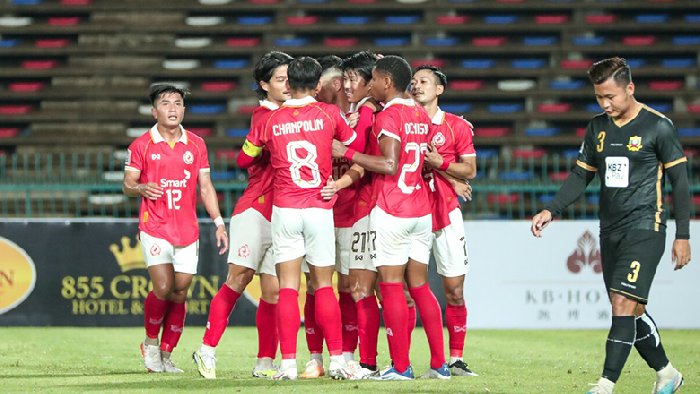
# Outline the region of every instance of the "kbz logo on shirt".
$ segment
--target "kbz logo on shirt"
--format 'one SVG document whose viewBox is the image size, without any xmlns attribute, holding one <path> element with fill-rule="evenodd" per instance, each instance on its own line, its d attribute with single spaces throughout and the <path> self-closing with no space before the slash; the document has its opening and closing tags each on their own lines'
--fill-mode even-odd
<svg viewBox="0 0 700 394">
<path fill-rule="evenodd" d="M 168 205 L 168 209 L 173 209 L 178 210 L 182 207 L 178 204 L 182 197 L 182 189 L 187 188 L 187 180 L 190 180 L 191 174 L 188 170 L 184 170 L 184 179 L 176 180 L 164 179 L 160 179 L 160 185 L 165 191 L 167 198 Z"/>
</svg>

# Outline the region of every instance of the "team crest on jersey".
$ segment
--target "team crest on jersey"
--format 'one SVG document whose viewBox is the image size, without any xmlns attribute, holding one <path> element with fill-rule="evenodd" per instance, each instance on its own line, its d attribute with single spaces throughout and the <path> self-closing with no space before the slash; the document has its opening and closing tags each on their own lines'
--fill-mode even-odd
<svg viewBox="0 0 700 394">
<path fill-rule="evenodd" d="M 161 248 L 156 244 L 155 244 L 150 248 L 149 253 L 153 256 L 158 256 L 161 252 Z"/>
<path fill-rule="evenodd" d="M 639 151 L 642 147 L 642 137 L 638 136 L 634 136 L 630 137 L 629 142 L 627 146 L 629 151 Z"/>
<path fill-rule="evenodd" d="M 436 145 L 436 146 L 440 146 L 444 145 L 446 139 L 444 135 L 440 132 L 438 132 L 433 138 L 432 143 Z"/>
<path fill-rule="evenodd" d="M 186 151 L 183 155 L 183 160 L 185 164 L 192 164 L 194 159 L 193 155 L 190 151 Z"/>
<path fill-rule="evenodd" d="M 243 244 L 238 250 L 238 256 L 241 257 L 246 258 L 250 256 L 250 249 L 248 245 L 247 244 Z"/>
</svg>

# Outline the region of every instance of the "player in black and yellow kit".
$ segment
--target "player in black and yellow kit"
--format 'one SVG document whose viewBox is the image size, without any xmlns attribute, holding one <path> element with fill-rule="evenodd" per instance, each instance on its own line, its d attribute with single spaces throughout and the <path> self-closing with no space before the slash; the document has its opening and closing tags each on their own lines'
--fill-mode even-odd
<svg viewBox="0 0 700 394">
<path fill-rule="evenodd" d="M 635 100 L 630 70 L 624 59 L 616 57 L 597 62 L 588 71 L 598 103 L 604 111 L 589 123 L 576 165 L 549 206 L 533 217 L 531 231 L 538 238 L 543 229 L 566 207 L 577 199 L 597 173 L 601 181 L 600 200 L 600 237 L 604 281 L 612 306 L 612 322 L 606 344 L 606 355 L 602 376 L 588 393 L 611 394 L 633 345 L 657 375 L 654 393 L 672 394 L 683 384 L 683 377 L 670 363 L 662 346 L 656 325 L 645 309 L 649 292 L 657 267 L 665 248 L 665 217 L 663 199 L 664 176 L 668 175 L 672 186 L 676 231 L 672 254 L 676 271 L 690 262 L 689 227 L 689 190 L 685 157 L 673 123 L 664 115 Z"/>
</svg>

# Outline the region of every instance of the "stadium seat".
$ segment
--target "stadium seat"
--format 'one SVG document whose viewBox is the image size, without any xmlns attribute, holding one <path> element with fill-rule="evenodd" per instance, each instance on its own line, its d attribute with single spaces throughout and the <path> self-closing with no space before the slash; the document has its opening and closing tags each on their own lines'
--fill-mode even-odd
<svg viewBox="0 0 700 394">
<path fill-rule="evenodd" d="M 42 4 L 42 0 L 12 0 L 9 2 L 13 5 L 20 6 L 34 6 Z"/>
<path fill-rule="evenodd" d="M 220 59 L 214 61 L 213 65 L 215 68 L 228 69 L 242 69 L 248 67 L 251 62 L 247 59 Z"/>
<path fill-rule="evenodd" d="M 167 59 L 162 62 L 162 66 L 164 69 L 179 70 L 189 70 L 199 68 L 201 64 L 200 60 L 196 59 Z"/>
<path fill-rule="evenodd" d="M 627 58 L 627 63 L 631 68 L 636 69 L 644 67 L 647 65 L 647 60 L 639 58 Z"/>
<path fill-rule="evenodd" d="M 425 46 L 433 47 L 456 46 L 459 42 L 458 38 L 453 37 L 427 37 L 424 41 Z"/>
<path fill-rule="evenodd" d="M 543 59 L 515 59 L 511 61 L 511 66 L 516 69 L 539 69 L 545 67 L 547 61 Z"/>
<path fill-rule="evenodd" d="M 543 103 L 537 106 L 537 111 L 541 113 L 563 113 L 571 111 L 571 104 L 567 103 Z"/>
<path fill-rule="evenodd" d="M 20 44 L 22 42 L 18 39 L 0 39 L 0 48 L 9 48 L 14 47 Z"/>
<path fill-rule="evenodd" d="M 649 107 L 659 112 L 663 113 L 667 113 L 671 112 L 673 106 L 672 103 L 653 102 L 650 102 L 646 103 Z"/>
<path fill-rule="evenodd" d="M 276 4 L 280 1 L 278 0 L 247 0 L 250 2 L 248 3 L 259 5 L 269 5 Z"/>
<path fill-rule="evenodd" d="M 356 37 L 326 37 L 323 42 L 324 46 L 339 48 L 344 48 L 353 46 L 358 45 L 359 41 Z"/>
<path fill-rule="evenodd" d="M 212 181 L 224 181 L 233 180 L 237 179 L 238 173 L 237 171 L 211 171 L 210 176 Z M 256 0 L 259 1 L 261 0 Z"/>
<path fill-rule="evenodd" d="M 45 83 L 38 81 L 31 82 L 13 82 L 8 84 L 8 89 L 13 92 L 36 92 L 41 90 L 45 87 Z"/>
<path fill-rule="evenodd" d="M 587 85 L 584 81 L 576 79 L 572 80 L 572 79 L 556 79 L 550 82 L 550 88 L 554 90 L 574 90 L 583 88 Z"/>
<path fill-rule="evenodd" d="M 529 127 L 524 129 L 524 134 L 529 137 L 552 137 L 560 134 L 560 129 L 556 127 Z"/>
<path fill-rule="evenodd" d="M 251 115 L 255 110 L 258 106 L 257 104 L 252 104 L 248 105 L 242 105 L 238 107 L 238 112 L 241 114 L 247 115 Z"/>
<path fill-rule="evenodd" d="M 212 128 L 208 127 L 188 127 L 187 130 L 201 137 L 207 137 L 211 135 L 212 133 Z"/>
<path fill-rule="evenodd" d="M 508 40 L 507 37 L 501 36 L 487 36 L 485 37 L 476 37 L 472 38 L 471 42 L 473 46 L 480 47 L 497 47 L 506 44 Z"/>
<path fill-rule="evenodd" d="M 523 45 L 530 46 L 547 46 L 556 44 L 558 41 L 558 37 L 554 36 L 525 36 L 522 40 Z"/>
<path fill-rule="evenodd" d="M 519 195 L 515 193 L 508 194 L 502 193 L 494 194 L 496 193 L 489 193 L 487 196 L 488 203 L 493 204 L 504 205 L 513 204 L 519 201 Z"/>
<path fill-rule="evenodd" d="M 586 128 L 584 127 L 580 127 L 575 129 L 575 135 L 578 137 L 584 137 L 586 132 Z M 597 111 L 595 112 L 599 112 L 602 111 L 598 105 Z"/>
<path fill-rule="evenodd" d="M 527 171 L 503 171 L 499 173 L 499 180 L 506 182 L 521 182 L 530 181 L 534 179 L 534 173 Z"/>
<path fill-rule="evenodd" d="M 33 110 L 33 107 L 30 105 L 7 104 L 5 105 L 0 105 L 0 115 L 23 115 L 27 114 Z"/>
<path fill-rule="evenodd" d="M 477 127 L 475 130 L 475 136 L 479 137 L 488 138 L 498 138 L 505 137 L 511 133 L 511 129 L 508 127 Z"/>
<path fill-rule="evenodd" d="M 586 111 L 594 113 L 601 113 L 602 111 L 601 107 L 596 103 L 591 103 L 586 105 Z"/>
<path fill-rule="evenodd" d="M 678 80 L 664 80 L 660 81 L 650 81 L 648 84 L 649 89 L 657 91 L 678 90 L 683 88 L 685 82 Z"/>
<path fill-rule="evenodd" d="M 642 14 L 635 16 L 635 22 L 643 24 L 653 24 L 666 23 L 669 18 L 668 14 Z"/>
<path fill-rule="evenodd" d="M 661 62 L 662 67 L 667 68 L 689 68 L 694 67 L 698 64 L 694 58 L 677 58 L 675 59 L 662 59 Z"/>
<path fill-rule="evenodd" d="M 0 130 L 0 138 L 14 138 L 18 136 L 20 129 L 16 127 L 1 127 Z"/>
<path fill-rule="evenodd" d="M 259 45 L 261 41 L 259 37 L 234 37 L 226 39 L 226 46 L 233 47 L 254 47 Z"/>
<path fill-rule="evenodd" d="M 206 82 L 202 82 L 200 86 L 203 91 L 212 92 L 220 92 L 231 91 L 235 89 L 238 84 L 234 81 L 208 81 Z"/>
<path fill-rule="evenodd" d="M 700 127 L 685 127 L 681 128 L 677 129 L 679 137 L 700 137 Z"/>
<path fill-rule="evenodd" d="M 544 194 L 537 197 L 538 204 L 539 203 L 543 205 L 546 205 L 550 203 L 554 200 L 555 195 L 553 194 Z M 557 179 L 551 179 L 554 181 L 560 181 Z"/>
<path fill-rule="evenodd" d="M 536 84 L 535 81 L 528 79 L 508 79 L 506 80 L 499 80 L 497 83 L 497 88 L 502 91 L 512 92 L 525 91 L 534 88 Z"/>
<path fill-rule="evenodd" d="M 220 25 L 225 23 L 225 18 L 220 16 L 190 16 L 185 18 L 185 23 L 189 26 L 213 26 Z"/>
<path fill-rule="evenodd" d="M 410 63 L 411 67 L 415 68 L 422 65 L 431 65 L 436 67 L 443 68 L 447 65 L 447 61 L 443 59 L 433 58 L 421 58 L 417 59 L 414 59 L 410 61 Z"/>
<path fill-rule="evenodd" d="M 687 23 L 696 24 L 700 23 L 700 14 L 687 14 L 685 15 L 684 16 L 684 21 Z"/>
<path fill-rule="evenodd" d="M 91 4 L 93 0 L 60 0 L 59 3 L 60 5 L 69 6 L 86 6 Z"/>
<path fill-rule="evenodd" d="M 700 113 L 700 104 L 692 103 L 694 104 L 688 104 L 687 108 L 688 112 L 693 113 Z"/>
<path fill-rule="evenodd" d="M 249 128 L 230 128 L 226 130 L 226 136 L 229 137 L 235 138 L 240 137 L 246 137 L 249 132 Z"/>
<path fill-rule="evenodd" d="M 584 35 L 582 36 L 576 36 L 572 37 L 572 44 L 579 46 L 598 46 L 604 44 L 607 38 L 600 36 L 592 36 Z"/>
<path fill-rule="evenodd" d="M 561 182 L 565 181 L 568 177 L 569 176 L 569 172 L 565 171 L 560 171 L 556 172 L 550 172 L 548 178 L 549 176 L 549 179 L 555 182 Z M 555 196 L 551 194 L 552 198 Z"/>
<path fill-rule="evenodd" d="M 287 24 L 292 26 L 307 25 L 311 25 L 315 24 L 319 21 L 319 17 L 317 16 L 288 16 L 286 19 Z"/>
<path fill-rule="evenodd" d="M 468 69 L 489 69 L 495 66 L 496 64 L 495 60 L 491 59 L 465 59 L 461 61 L 461 67 Z"/>
<path fill-rule="evenodd" d="M 593 64 L 592 60 L 584 59 L 564 59 L 560 61 L 560 66 L 565 69 L 587 69 Z"/>
<path fill-rule="evenodd" d="M 376 2 L 376 0 L 346 0 L 351 4 L 372 4 Z"/>
<path fill-rule="evenodd" d="M 207 5 L 224 5 L 229 3 L 234 0 L 198 0 L 200 4 Z"/>
<path fill-rule="evenodd" d="M 569 20 L 569 15 L 536 15 L 534 18 L 534 22 L 538 25 L 555 25 L 567 23 Z"/>
<path fill-rule="evenodd" d="M 410 37 L 379 37 L 374 39 L 375 46 L 385 47 L 404 46 L 410 44 Z"/>
<path fill-rule="evenodd" d="M 506 113 L 510 114 L 520 112 L 522 112 L 524 108 L 523 104 L 517 103 L 500 103 L 496 104 L 491 104 L 487 105 L 487 110 L 492 113 Z"/>
<path fill-rule="evenodd" d="M 496 24 L 501 25 L 517 23 L 518 17 L 514 15 L 487 15 L 483 17 L 484 23 L 489 24 Z"/>
<path fill-rule="evenodd" d="M 656 37 L 652 35 L 636 35 L 632 36 L 626 36 L 622 38 L 622 44 L 629 46 L 646 46 L 653 45 L 656 41 Z"/>
<path fill-rule="evenodd" d="M 34 42 L 34 46 L 38 48 L 63 48 L 69 45 L 69 39 L 39 39 Z"/>
<path fill-rule="evenodd" d="M 337 24 L 346 25 L 364 25 L 370 22 L 370 17 L 366 16 L 340 16 L 336 17 L 336 19 Z"/>
<path fill-rule="evenodd" d="M 586 24 L 590 24 L 593 25 L 597 24 L 604 25 L 611 24 L 615 22 L 617 18 L 615 15 L 609 14 L 596 14 L 594 15 L 587 15 L 584 19 Z"/>
<path fill-rule="evenodd" d="M 537 148 L 518 148 L 512 150 L 511 156 L 514 158 L 531 159 L 541 159 L 546 153 L 545 149 Z"/>
<path fill-rule="evenodd" d="M 696 46 L 700 45 L 700 35 L 681 35 L 677 36 L 674 36 L 672 41 L 674 45 L 685 46 Z"/>
<path fill-rule="evenodd" d="M 215 157 L 220 160 L 235 161 L 236 158 L 239 152 L 238 150 L 234 149 L 218 149 L 215 153 Z"/>
<path fill-rule="evenodd" d="M 203 48 L 209 46 L 212 42 L 211 38 L 207 37 L 187 37 L 183 38 L 177 38 L 174 42 L 174 46 L 178 48 Z"/>
<path fill-rule="evenodd" d="M 448 89 L 453 90 L 459 91 L 463 91 L 478 90 L 482 88 L 484 84 L 484 80 L 453 80 L 448 82 Z"/>
<path fill-rule="evenodd" d="M 272 23 L 272 17 L 268 16 L 243 16 L 237 18 L 237 23 L 241 25 L 266 25 Z"/>
<path fill-rule="evenodd" d="M 297 0 L 299 4 L 322 4 L 327 2 L 329 0 Z"/>
<path fill-rule="evenodd" d="M 417 15 L 403 15 L 391 16 L 385 16 L 385 23 L 395 25 L 407 25 L 419 23 L 421 18 Z"/>
<path fill-rule="evenodd" d="M 31 25 L 33 22 L 33 18 L 29 17 L 2 16 L 0 19 L 0 26 L 9 27 L 19 27 Z"/>
<path fill-rule="evenodd" d="M 291 37 L 287 38 L 278 38 L 274 40 L 275 44 L 282 47 L 299 47 L 304 46 L 309 44 L 310 40 L 304 37 Z"/>
<path fill-rule="evenodd" d="M 81 20 L 80 21 L 80 17 L 49 17 L 47 20 L 47 24 L 53 26 L 74 26 L 79 24 Z"/>
<path fill-rule="evenodd" d="M 189 112 L 194 115 L 198 115 L 202 114 L 207 115 L 212 115 L 224 113 L 226 112 L 226 105 L 222 104 L 189 104 L 188 107 Z"/>
<path fill-rule="evenodd" d="M 472 109 L 472 104 L 468 103 L 451 103 L 443 102 L 440 106 L 442 110 L 451 113 L 459 115 L 460 114 L 464 114 L 470 112 Z"/>
<path fill-rule="evenodd" d="M 459 25 L 467 23 L 469 20 L 469 16 L 459 15 L 437 15 L 436 18 L 436 23 L 440 25 Z"/>
</svg>

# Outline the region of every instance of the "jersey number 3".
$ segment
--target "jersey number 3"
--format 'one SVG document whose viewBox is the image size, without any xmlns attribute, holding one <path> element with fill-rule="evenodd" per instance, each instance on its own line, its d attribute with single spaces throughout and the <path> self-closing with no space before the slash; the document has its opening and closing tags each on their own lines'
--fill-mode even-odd
<svg viewBox="0 0 700 394">
<path fill-rule="evenodd" d="M 287 144 L 287 159 L 291 164 L 290 169 L 291 178 L 295 184 L 302 188 L 313 188 L 321 186 L 321 177 L 318 164 L 316 163 L 317 153 L 316 146 L 307 141 L 292 141 Z M 312 179 L 307 180 L 302 178 L 302 168 L 308 168 Z M 306 156 L 302 158 L 298 155 L 298 150 L 302 150 L 306 151 Z"/>
</svg>

